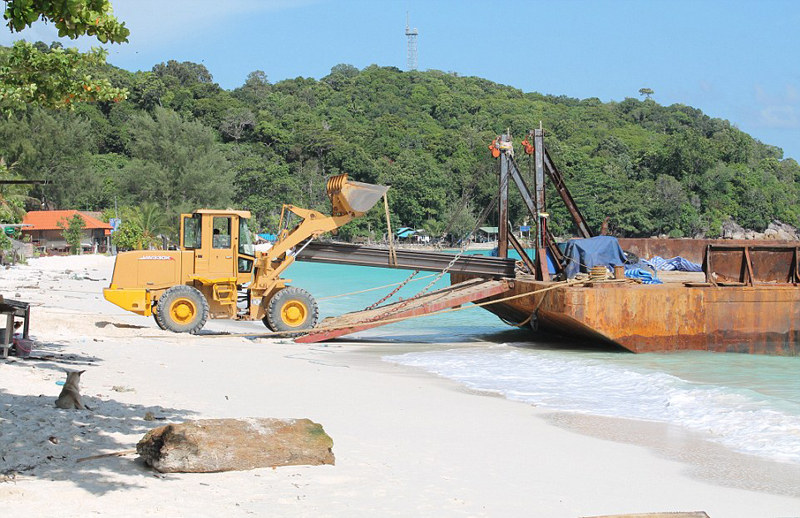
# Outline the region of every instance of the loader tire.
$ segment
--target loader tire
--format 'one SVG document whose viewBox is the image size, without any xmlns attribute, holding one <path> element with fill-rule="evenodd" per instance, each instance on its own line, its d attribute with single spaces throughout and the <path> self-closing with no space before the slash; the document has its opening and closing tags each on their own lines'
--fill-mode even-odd
<svg viewBox="0 0 800 518">
<path fill-rule="evenodd" d="M 166 326 L 164 324 L 161 320 L 159 316 L 158 309 L 158 305 L 153 308 L 152 314 L 155 321 L 159 328 L 163 330 L 167 330 Z"/>
<path fill-rule="evenodd" d="M 318 317 L 318 306 L 312 295 L 303 289 L 294 287 L 287 287 L 275 293 L 270 300 L 263 320 L 266 326 L 273 331 L 301 331 L 311 329 L 316 325 Z"/>
<path fill-rule="evenodd" d="M 201 330 L 207 320 L 209 312 L 208 303 L 200 291 L 193 287 L 185 285 L 179 285 L 167 289 L 159 299 L 156 308 L 158 315 L 156 322 L 160 320 L 166 330 L 177 332 L 187 332 L 194 335 Z"/>
</svg>

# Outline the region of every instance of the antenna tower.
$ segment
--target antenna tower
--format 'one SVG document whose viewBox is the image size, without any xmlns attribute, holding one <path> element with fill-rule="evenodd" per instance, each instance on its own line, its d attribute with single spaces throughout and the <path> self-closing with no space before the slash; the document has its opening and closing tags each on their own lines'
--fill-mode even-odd
<svg viewBox="0 0 800 518">
<path fill-rule="evenodd" d="M 407 14 L 407 22 L 405 32 L 407 39 L 407 70 L 417 70 L 417 40 L 418 32 L 417 28 L 410 29 L 408 13 Z"/>
</svg>

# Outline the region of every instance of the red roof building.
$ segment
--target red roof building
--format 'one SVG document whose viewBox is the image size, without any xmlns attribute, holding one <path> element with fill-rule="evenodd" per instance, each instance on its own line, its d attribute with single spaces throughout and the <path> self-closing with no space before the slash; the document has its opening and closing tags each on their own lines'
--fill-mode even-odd
<svg viewBox="0 0 800 518">
<path fill-rule="evenodd" d="M 105 250 L 107 246 L 112 227 L 108 224 L 87 213 L 74 210 L 57 210 L 53 211 L 31 211 L 26 214 L 22 222 L 24 226 L 20 229 L 23 235 L 29 235 L 34 246 L 43 251 L 51 250 L 58 251 L 67 251 L 68 246 L 63 236 L 63 229 L 68 227 L 68 222 L 75 214 L 79 214 L 85 222 L 81 243 L 83 250 Z"/>
</svg>

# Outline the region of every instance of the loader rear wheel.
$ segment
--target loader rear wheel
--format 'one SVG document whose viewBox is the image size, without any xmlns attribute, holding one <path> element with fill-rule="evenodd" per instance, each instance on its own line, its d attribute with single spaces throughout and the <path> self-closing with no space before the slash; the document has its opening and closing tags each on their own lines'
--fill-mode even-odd
<svg viewBox="0 0 800 518">
<path fill-rule="evenodd" d="M 312 295 L 303 289 L 294 287 L 287 287 L 275 293 L 270 300 L 264 319 L 265 326 L 274 331 L 297 331 L 309 329 L 316 325 L 318 316 L 318 306 Z"/>
<path fill-rule="evenodd" d="M 158 315 L 156 322 L 160 320 L 165 329 L 175 332 L 186 332 L 195 334 L 201 330 L 207 320 L 209 312 L 208 303 L 200 291 L 193 287 L 184 285 L 170 287 L 159 299 L 156 308 Z"/>
</svg>

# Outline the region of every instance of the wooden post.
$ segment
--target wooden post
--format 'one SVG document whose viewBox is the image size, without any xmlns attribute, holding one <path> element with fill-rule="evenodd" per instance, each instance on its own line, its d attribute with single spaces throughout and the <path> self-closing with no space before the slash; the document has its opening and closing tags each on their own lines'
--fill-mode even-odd
<svg viewBox="0 0 800 518">
<path fill-rule="evenodd" d="M 394 246 L 393 236 L 390 219 L 390 214 L 388 204 L 388 198 L 386 193 L 384 193 L 383 197 L 387 227 L 387 236 L 389 247 L 389 259 L 391 265 L 396 266 L 397 262 L 396 252 Z"/>
</svg>

